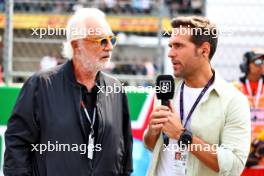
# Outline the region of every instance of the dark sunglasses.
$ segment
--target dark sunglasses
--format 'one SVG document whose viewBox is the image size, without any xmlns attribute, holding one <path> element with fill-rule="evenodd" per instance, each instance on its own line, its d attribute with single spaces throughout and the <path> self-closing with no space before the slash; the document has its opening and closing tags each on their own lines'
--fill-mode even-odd
<svg viewBox="0 0 264 176">
<path fill-rule="evenodd" d="M 99 38 L 101 39 L 86 38 L 83 40 L 88 41 L 93 41 L 98 42 L 103 49 L 105 49 L 107 45 L 107 44 L 112 43 L 110 44 L 114 47 L 116 45 L 117 41 L 117 37 L 115 36 L 107 36 L 109 37 Z"/>
</svg>

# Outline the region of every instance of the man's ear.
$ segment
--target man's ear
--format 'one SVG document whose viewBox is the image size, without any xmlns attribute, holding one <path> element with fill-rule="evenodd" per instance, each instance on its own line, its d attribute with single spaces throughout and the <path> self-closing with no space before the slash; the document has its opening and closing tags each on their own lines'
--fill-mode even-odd
<svg viewBox="0 0 264 176">
<path fill-rule="evenodd" d="M 71 41 L 71 45 L 73 49 L 73 50 L 77 48 L 78 48 L 78 43 L 75 39 L 74 41 Z"/>
<path fill-rule="evenodd" d="M 201 53 L 203 56 L 204 57 L 209 58 L 210 50 L 210 43 L 209 42 L 205 42 L 200 46 L 201 52 Z"/>
</svg>

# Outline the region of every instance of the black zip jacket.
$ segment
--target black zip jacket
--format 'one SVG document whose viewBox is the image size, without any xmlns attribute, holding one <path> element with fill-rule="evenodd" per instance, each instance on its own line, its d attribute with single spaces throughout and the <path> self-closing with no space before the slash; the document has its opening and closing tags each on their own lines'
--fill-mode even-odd
<svg viewBox="0 0 264 176">
<path fill-rule="evenodd" d="M 85 127 L 81 113 L 80 102 L 82 97 L 81 92 L 81 86 L 77 82 L 73 70 L 72 61 L 68 61 L 63 65 L 55 68 L 49 71 L 37 73 L 26 81 L 17 99 L 17 101 L 7 126 L 7 130 L 5 134 L 5 140 L 6 148 L 4 158 L 4 176 L 100 176 L 129 175 L 132 171 L 132 139 L 131 126 L 127 98 L 125 93 L 107 93 L 98 90 L 96 106 L 98 115 L 98 127 L 96 144 L 100 144 L 100 147 L 94 147 L 94 160 L 88 159 L 87 153 L 81 152 L 81 146 L 88 143 L 85 132 Z M 121 86 L 120 82 L 100 71 L 97 76 L 98 80 L 96 84 L 100 86 Z M 52 151 L 52 147 L 47 151 L 40 153 L 40 146 L 36 147 L 36 144 L 46 144 L 48 147 L 48 143 L 53 144 L 57 144 L 57 151 Z M 67 144 L 68 148 L 58 145 Z M 41 145 L 43 150 L 45 145 Z"/>
</svg>

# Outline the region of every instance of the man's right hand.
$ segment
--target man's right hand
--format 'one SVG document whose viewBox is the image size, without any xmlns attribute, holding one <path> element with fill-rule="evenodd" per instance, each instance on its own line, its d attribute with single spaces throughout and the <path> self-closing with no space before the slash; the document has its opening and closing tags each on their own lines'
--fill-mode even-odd
<svg viewBox="0 0 264 176">
<path fill-rule="evenodd" d="M 168 120 L 168 117 L 170 113 L 170 109 L 166 106 L 162 106 L 162 105 L 156 107 L 151 114 L 150 117 L 149 125 L 144 134 L 144 141 L 145 145 L 148 149 L 153 150 L 155 146 L 157 140 L 162 129 L 164 125 Z"/>
<path fill-rule="evenodd" d="M 163 127 L 164 123 L 165 123 L 169 120 L 168 119 L 170 109 L 166 106 L 164 106 L 160 105 L 162 106 L 157 106 L 154 110 L 150 116 L 149 129 L 150 136 L 151 135 L 156 135 L 160 134 L 161 131 Z"/>
</svg>

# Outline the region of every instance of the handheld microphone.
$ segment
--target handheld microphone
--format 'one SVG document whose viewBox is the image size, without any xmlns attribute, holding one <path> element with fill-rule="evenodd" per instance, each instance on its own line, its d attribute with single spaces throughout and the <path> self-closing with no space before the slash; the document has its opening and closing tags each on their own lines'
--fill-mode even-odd
<svg viewBox="0 0 264 176">
<path fill-rule="evenodd" d="M 173 99 L 174 93 L 175 84 L 174 81 L 173 77 L 170 75 L 159 75 L 156 80 L 156 92 L 157 98 L 161 100 L 161 104 L 169 107 L 169 100 L 172 99 Z M 169 144 L 169 137 L 164 133 L 162 133 L 163 137 L 164 143 L 166 146 Z"/>
<path fill-rule="evenodd" d="M 161 104 L 167 106 L 169 106 L 169 100 L 172 99 L 173 99 L 174 94 L 174 90 L 175 86 L 174 79 L 171 75 L 159 75 L 156 80 L 156 92 L 157 98 L 161 100 Z"/>
</svg>

